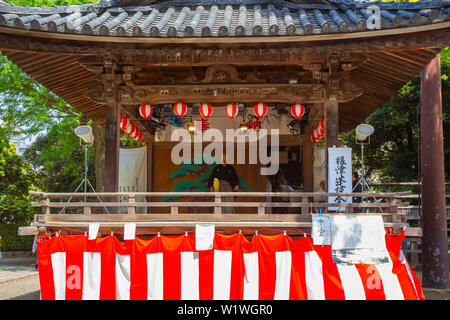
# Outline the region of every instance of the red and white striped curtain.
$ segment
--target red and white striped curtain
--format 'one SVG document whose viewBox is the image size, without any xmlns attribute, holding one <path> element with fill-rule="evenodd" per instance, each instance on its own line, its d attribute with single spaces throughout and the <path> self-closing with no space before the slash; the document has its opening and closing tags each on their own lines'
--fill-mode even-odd
<svg viewBox="0 0 450 320">
<path fill-rule="evenodd" d="M 250 243 L 242 234 L 226 235 L 215 233 L 213 250 L 195 251 L 195 235 L 169 236 L 156 236 L 150 240 L 137 239 L 120 242 L 113 236 L 89 240 L 85 235 L 59 235 L 38 243 L 38 257 L 41 292 L 41 298 L 47 300 L 59 299 L 76 300 L 108 299 L 173 300 L 184 299 L 219 300 L 326 299 L 390 300 L 394 299 L 423 300 L 424 296 L 419 281 L 401 251 L 402 236 L 386 235 L 386 244 L 390 257 L 389 263 L 373 265 L 335 265 L 332 260 L 331 246 L 315 246 L 310 238 L 295 240 L 283 234 L 275 235 L 255 235 Z"/>
</svg>

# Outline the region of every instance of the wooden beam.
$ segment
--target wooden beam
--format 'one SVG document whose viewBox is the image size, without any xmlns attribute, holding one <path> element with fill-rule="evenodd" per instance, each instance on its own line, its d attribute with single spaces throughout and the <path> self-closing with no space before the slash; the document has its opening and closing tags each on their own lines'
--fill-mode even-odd
<svg viewBox="0 0 450 320">
<path fill-rule="evenodd" d="M 322 102 L 325 95 L 325 89 L 323 85 L 317 84 L 231 84 L 203 84 L 199 85 L 144 86 L 126 87 L 122 87 L 120 94 L 122 98 L 121 103 L 126 104 L 139 104 L 143 101 L 150 101 L 153 103 L 176 103 L 182 98 L 185 103 L 194 103 L 199 101 L 206 100 L 212 103 L 217 102 L 229 103 L 229 101 L 252 102 L 258 101 L 291 103 L 299 99 L 304 102 Z"/>
</svg>

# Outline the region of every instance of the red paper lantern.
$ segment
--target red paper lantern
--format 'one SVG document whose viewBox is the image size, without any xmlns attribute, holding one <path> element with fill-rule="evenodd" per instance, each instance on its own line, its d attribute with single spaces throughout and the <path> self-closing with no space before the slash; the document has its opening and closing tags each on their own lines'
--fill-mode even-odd
<svg viewBox="0 0 450 320">
<path fill-rule="evenodd" d="M 238 113 L 238 106 L 234 103 L 230 103 L 226 106 L 225 111 L 225 112 L 229 118 L 233 119 Z"/>
<path fill-rule="evenodd" d="M 311 141 L 315 143 L 316 143 L 320 142 L 322 137 L 319 133 L 317 128 L 315 129 L 314 129 L 311 135 Z"/>
<path fill-rule="evenodd" d="M 129 124 L 125 127 L 125 131 L 129 136 L 135 129 L 135 125 L 133 123 L 129 122 Z"/>
<path fill-rule="evenodd" d="M 321 136 L 318 131 L 317 128 L 313 130 L 312 134 L 314 139 L 320 139 L 321 137 Z"/>
<path fill-rule="evenodd" d="M 319 124 L 320 127 L 325 130 L 325 125 L 324 118 L 322 118 Z"/>
<path fill-rule="evenodd" d="M 147 119 L 152 115 L 153 111 L 153 109 L 151 105 L 147 103 L 144 103 L 140 106 L 139 111 L 140 115 L 145 119 Z"/>
<path fill-rule="evenodd" d="M 187 106 L 183 102 L 179 102 L 174 105 L 174 112 L 177 116 L 181 118 L 186 114 L 187 110 Z"/>
<path fill-rule="evenodd" d="M 325 129 L 323 128 L 319 125 L 316 129 L 320 137 L 324 136 L 325 134 Z"/>
<path fill-rule="evenodd" d="M 205 102 L 200 105 L 199 110 L 200 113 L 203 118 L 208 118 L 212 113 L 212 105 L 206 102 Z"/>
<path fill-rule="evenodd" d="M 301 119 L 305 112 L 305 108 L 302 104 L 298 103 L 295 103 L 291 108 L 291 112 L 292 116 L 296 118 L 297 119 Z"/>
<path fill-rule="evenodd" d="M 140 131 L 136 126 L 134 129 L 135 130 L 131 132 L 130 135 L 133 139 L 137 137 Z"/>
<path fill-rule="evenodd" d="M 142 132 L 139 131 L 139 133 L 137 137 L 136 136 L 135 141 L 140 141 L 141 140 L 143 136 Z"/>
<path fill-rule="evenodd" d="M 263 118 L 266 115 L 267 111 L 267 106 L 262 102 L 258 102 L 254 107 L 254 111 L 255 115 L 259 118 Z"/>
<path fill-rule="evenodd" d="M 126 116 L 122 116 L 121 114 L 120 118 L 121 116 L 120 123 L 120 127 L 122 130 L 126 130 L 125 129 L 129 123 L 128 118 Z"/>
<path fill-rule="evenodd" d="M 322 138 L 319 138 L 317 139 L 313 137 L 315 136 L 311 135 L 311 141 L 314 143 L 319 143 L 321 139 Z"/>
</svg>

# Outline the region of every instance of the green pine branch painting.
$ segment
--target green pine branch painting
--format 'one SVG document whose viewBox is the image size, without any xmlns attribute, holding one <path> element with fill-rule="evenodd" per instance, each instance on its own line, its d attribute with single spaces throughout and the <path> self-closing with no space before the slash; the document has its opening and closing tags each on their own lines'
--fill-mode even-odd
<svg viewBox="0 0 450 320">
<path fill-rule="evenodd" d="M 196 176 L 195 180 L 190 179 L 188 178 L 181 181 L 174 185 L 172 192 L 208 192 L 209 190 L 207 184 L 213 169 L 219 161 L 215 158 L 213 164 L 208 164 L 204 163 L 205 155 L 197 155 L 187 163 L 185 163 L 179 168 L 170 174 L 170 179 L 174 179 L 182 177 Z M 247 191 L 251 190 L 251 186 L 247 183 L 243 177 L 239 176 L 239 184 L 240 188 Z M 179 200 L 182 196 L 165 196 L 161 201 L 165 202 Z M 205 201 L 204 197 L 195 197 L 192 202 L 201 201 Z M 193 163 L 201 162 L 198 164 L 193 164 Z"/>
</svg>

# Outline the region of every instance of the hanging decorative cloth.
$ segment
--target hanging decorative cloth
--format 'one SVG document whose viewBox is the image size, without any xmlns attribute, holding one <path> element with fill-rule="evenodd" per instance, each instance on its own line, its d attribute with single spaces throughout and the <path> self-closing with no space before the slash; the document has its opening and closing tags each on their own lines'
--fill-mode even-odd
<svg viewBox="0 0 450 320">
<path fill-rule="evenodd" d="M 241 234 L 223 234 L 215 232 L 212 249 L 205 251 L 196 251 L 196 235 L 156 236 L 150 239 L 137 237 L 121 242 L 114 236 L 98 237 L 92 241 L 83 235 L 60 235 L 47 240 L 37 242 L 41 299 L 46 300 L 161 300 L 197 299 L 204 300 L 238 300 L 242 299 L 281 300 L 339 300 L 343 299 L 370 300 L 424 300 L 424 295 L 419 281 L 400 248 L 403 236 L 386 235 L 386 248 L 390 256 L 389 263 L 375 264 L 335 264 L 332 257 L 332 245 L 314 245 L 313 240 L 307 236 L 296 240 L 284 234 L 267 235 L 255 234 L 250 242 Z"/>
</svg>

